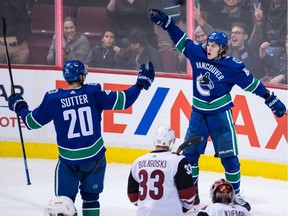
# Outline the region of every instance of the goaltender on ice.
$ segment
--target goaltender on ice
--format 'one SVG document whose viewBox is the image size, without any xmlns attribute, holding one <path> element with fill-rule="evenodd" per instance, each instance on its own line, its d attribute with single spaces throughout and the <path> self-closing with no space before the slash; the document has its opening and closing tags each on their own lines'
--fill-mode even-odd
<svg viewBox="0 0 288 216">
<path fill-rule="evenodd" d="M 188 128 L 185 137 L 185 141 L 193 137 L 203 136 L 204 140 L 188 147 L 183 150 L 183 153 L 192 165 L 192 173 L 194 184 L 197 189 L 199 171 L 198 162 L 201 154 L 205 153 L 208 137 L 211 137 L 215 152 L 215 156 L 220 158 L 225 171 L 226 180 L 231 183 L 235 191 L 234 202 L 245 207 L 249 210 L 251 209 L 249 203 L 240 196 L 240 164 L 238 158 L 238 152 L 235 126 L 232 119 L 232 113 L 231 108 L 233 104 L 230 92 L 235 85 L 264 99 L 266 104 L 273 112 L 279 118 L 286 114 L 286 106 L 258 80 L 253 75 L 240 60 L 230 56 L 226 56 L 228 45 L 228 38 L 223 32 L 215 31 L 208 36 L 206 43 L 198 43 L 188 38 L 186 34 L 176 25 L 174 20 L 158 9 L 151 9 L 149 12 L 151 21 L 158 25 L 168 32 L 177 49 L 185 55 L 189 60 L 193 69 L 193 111 L 191 114 Z M 200 203 L 199 195 L 197 195 L 194 204 Z"/>
<path fill-rule="evenodd" d="M 85 79 L 87 74 L 87 70 L 82 62 L 77 60 L 72 60 L 65 63 L 62 69 L 63 75 L 68 84 L 68 89 L 56 89 L 49 91 L 45 94 L 44 99 L 38 107 L 30 111 L 27 103 L 20 94 L 11 95 L 8 99 L 9 109 L 21 115 L 21 117 L 28 129 L 37 129 L 53 121 L 56 133 L 59 153 L 59 159 L 55 171 L 55 196 L 67 196 L 74 202 L 79 189 L 83 201 L 82 208 L 83 216 L 100 216 L 100 211 L 99 195 L 103 190 L 103 184 L 106 167 L 105 149 L 101 131 L 101 115 L 104 110 L 124 110 L 131 106 L 139 96 L 142 89 L 148 90 L 154 80 L 155 74 L 153 63 L 142 64 L 137 79 L 136 84 L 123 91 L 118 91 L 102 90 L 100 83 L 88 84 L 84 84 Z"/>
</svg>

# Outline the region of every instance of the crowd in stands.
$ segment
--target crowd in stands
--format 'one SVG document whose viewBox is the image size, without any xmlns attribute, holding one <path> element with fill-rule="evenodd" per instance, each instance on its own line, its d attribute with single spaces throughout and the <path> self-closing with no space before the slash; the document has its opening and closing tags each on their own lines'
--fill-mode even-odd
<svg viewBox="0 0 288 216">
<path fill-rule="evenodd" d="M 180 28 L 186 32 L 186 0 L 180 0 L 67 0 L 63 0 L 64 8 L 63 13 L 64 17 L 63 28 L 63 61 L 75 59 L 81 60 L 90 67 L 135 70 L 144 62 L 148 60 L 152 60 L 157 72 L 187 73 L 186 60 L 182 53 L 176 52 L 174 44 L 164 31 L 150 21 L 147 12 L 149 8 L 159 8 L 172 17 Z M 195 21 L 194 40 L 199 43 L 205 43 L 208 34 L 215 30 L 224 31 L 229 37 L 229 51 L 228 55 L 233 56 L 244 62 L 249 70 L 261 81 L 274 84 L 287 84 L 287 0 L 195 0 L 194 15 Z M 51 64 L 55 64 L 55 53 L 57 54 L 55 47 L 55 20 L 51 17 L 53 27 L 49 30 L 35 30 L 35 26 L 45 24 L 43 20 L 39 19 L 37 25 L 32 17 L 36 14 L 35 9 L 36 5 L 54 6 L 54 0 L 39 0 L 13 1 L 3 0 L 0 4 L 0 15 L 7 19 L 7 42 L 12 64 Z M 103 10 L 102 15 L 89 20 L 86 15 L 85 25 L 80 21 L 79 8 L 99 8 Z M 6 64 L 6 56 L 2 30 L 0 36 L 0 64 Z M 169 58 L 177 59 L 172 69 L 167 67 L 172 62 Z M 93 30 L 98 28 L 98 32 L 84 29 L 89 25 Z M 98 27 L 103 19 L 102 25 L 106 28 Z M 0 22 L 0 30 L 4 23 Z M 46 37 L 42 41 L 38 39 Z"/>
</svg>

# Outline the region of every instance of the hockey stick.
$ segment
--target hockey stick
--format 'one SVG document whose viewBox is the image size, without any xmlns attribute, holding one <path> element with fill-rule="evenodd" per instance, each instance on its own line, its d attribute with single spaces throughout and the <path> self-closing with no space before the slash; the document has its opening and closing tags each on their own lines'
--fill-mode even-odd
<svg viewBox="0 0 288 216">
<path fill-rule="evenodd" d="M 2 17 L 3 29 L 3 35 L 4 43 L 6 50 L 6 54 L 8 66 L 10 78 L 11 86 L 11 94 L 14 95 L 15 95 L 15 90 L 12 73 L 11 67 L 10 60 L 7 43 L 6 36 L 6 21 L 4 17 Z M 27 185 L 31 185 L 29 174 L 28 166 L 26 156 L 24 144 L 23 138 L 20 121 L 20 117 L 18 113 L 17 114 L 17 119 L 19 131 L 21 144 L 23 157 L 24 161 L 25 170 L 27 182 Z"/>
<path fill-rule="evenodd" d="M 178 154 L 184 149 L 189 146 L 193 144 L 195 144 L 204 140 L 204 137 L 202 136 L 196 136 L 198 137 L 194 137 L 188 140 L 181 144 L 180 145 L 176 151 L 175 153 Z"/>
</svg>

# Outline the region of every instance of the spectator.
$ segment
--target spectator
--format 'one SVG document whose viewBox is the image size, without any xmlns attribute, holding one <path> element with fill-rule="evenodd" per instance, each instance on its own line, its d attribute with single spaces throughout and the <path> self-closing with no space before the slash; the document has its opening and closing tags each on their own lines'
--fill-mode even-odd
<svg viewBox="0 0 288 216">
<path fill-rule="evenodd" d="M 115 63 L 116 65 L 115 59 L 115 55 L 120 49 L 119 47 L 115 46 L 116 36 L 113 30 L 109 28 L 102 32 L 101 39 L 101 43 L 92 48 L 89 53 L 87 63 L 88 61 L 88 66 L 92 67 L 105 68 L 115 68 Z"/>
<path fill-rule="evenodd" d="M 269 7 L 267 11 L 264 28 L 265 41 L 267 41 L 270 43 L 274 43 L 274 47 L 277 44 L 283 44 L 284 41 L 287 34 L 287 0 L 272 0 Z"/>
<path fill-rule="evenodd" d="M 231 184 L 227 181 L 223 179 L 218 179 L 220 180 L 215 181 L 211 187 L 210 188 L 210 195 L 212 202 L 212 204 L 210 204 L 202 209 L 198 212 L 197 216 L 215 216 L 234 215 L 249 216 L 250 214 L 247 209 L 239 205 L 233 203 L 233 201 L 235 193 L 233 188 Z"/>
<path fill-rule="evenodd" d="M 128 45 L 127 37 L 130 32 L 134 29 L 140 29 L 144 32 L 146 32 L 148 40 L 151 46 L 157 49 L 157 43 L 155 34 L 153 29 L 153 25 L 149 21 L 147 14 L 148 6 L 148 0 L 110 0 L 110 1 L 107 7 L 107 14 L 112 20 L 112 25 L 117 35 L 117 44 L 121 47 L 127 47 Z"/>
<path fill-rule="evenodd" d="M 207 15 L 207 21 L 211 26 L 217 30 L 224 31 L 228 36 L 231 29 L 232 23 L 239 22 L 243 23 L 245 24 L 247 28 L 247 33 L 249 37 L 251 33 L 253 26 L 253 22 L 252 15 L 249 9 L 246 8 L 241 5 L 241 0 L 224 0 L 224 5 L 221 11 L 216 11 L 210 14 L 209 12 Z"/>
<path fill-rule="evenodd" d="M 281 47 L 273 48 L 273 52 L 271 52 L 270 43 L 266 41 L 266 42 L 262 43 L 259 50 L 259 55 L 263 62 L 265 69 L 266 73 L 264 77 L 260 78 L 262 82 L 267 82 L 273 84 L 287 84 L 287 70 L 288 42 L 288 33 L 286 36 L 285 49 Z"/>
<path fill-rule="evenodd" d="M 138 158 L 132 165 L 128 181 L 128 189 L 127 191 L 130 202 L 138 207 L 137 216 L 182 216 L 184 211 L 185 212 L 192 208 L 195 196 L 195 187 L 193 186 L 191 166 L 185 157 L 181 155 L 173 154 L 170 150 L 175 141 L 175 135 L 173 130 L 167 126 L 159 126 L 155 135 L 154 142 L 155 150 Z"/>
<path fill-rule="evenodd" d="M 6 22 L 6 38 L 10 61 L 11 64 L 26 64 L 29 56 L 29 49 L 27 41 L 31 33 L 30 23 L 31 23 L 27 10 L 26 5 L 26 1 L 22 1 L 0 0 L 0 16 L 1 20 L 0 25 L 0 64 L 7 64 L 6 52 L 6 48 L 4 43 L 3 26 L 2 18 L 4 18 Z"/>
<path fill-rule="evenodd" d="M 201 27 L 199 25 L 195 28 L 194 33 L 194 40 L 199 43 L 205 43 L 207 38 L 207 34 L 203 31 Z"/>
<path fill-rule="evenodd" d="M 133 70 L 137 69 L 142 62 L 152 61 L 154 65 L 155 71 L 163 71 L 163 66 L 162 59 L 158 51 L 149 44 L 145 33 L 142 31 L 138 29 L 134 29 L 134 30 L 130 32 L 128 36 L 129 46 L 128 48 L 122 48 L 116 56 L 116 68 L 123 69 L 128 69 Z"/>
<path fill-rule="evenodd" d="M 86 60 L 88 56 L 88 54 L 90 50 L 90 45 L 88 40 L 84 35 L 77 32 L 76 23 L 75 19 L 69 16 L 64 19 L 63 27 L 64 31 L 63 46 L 64 62 L 68 61 L 69 60 L 79 60 L 87 64 Z M 55 34 L 54 36 L 47 56 L 47 60 L 48 64 L 55 64 Z"/>
</svg>

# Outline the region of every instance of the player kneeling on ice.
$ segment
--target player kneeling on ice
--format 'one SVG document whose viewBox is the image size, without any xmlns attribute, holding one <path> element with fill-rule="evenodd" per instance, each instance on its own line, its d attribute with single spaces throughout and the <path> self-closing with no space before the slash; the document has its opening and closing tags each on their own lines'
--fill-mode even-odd
<svg viewBox="0 0 288 216">
<path fill-rule="evenodd" d="M 177 49 L 185 55 L 190 61 L 193 71 L 193 106 L 187 131 L 186 130 L 185 141 L 193 137 L 204 136 L 203 140 L 184 149 L 183 153 L 189 161 L 192 166 L 193 180 L 195 186 L 198 187 L 198 182 L 199 168 L 198 164 L 201 153 L 204 155 L 209 135 L 211 137 L 216 157 L 220 158 L 225 171 L 226 180 L 231 183 L 235 191 L 234 202 L 245 207 L 250 211 L 251 205 L 240 196 L 240 182 L 241 178 L 240 165 L 238 158 L 238 151 L 235 125 L 233 121 L 231 108 L 234 106 L 230 92 L 235 85 L 264 99 L 266 104 L 278 118 L 282 117 L 287 114 L 285 105 L 258 80 L 253 75 L 240 60 L 230 56 L 226 56 L 228 45 L 228 38 L 225 33 L 216 31 L 211 33 L 207 38 L 207 42 L 204 44 L 192 41 L 176 24 L 174 20 L 158 9 L 149 10 L 151 21 L 158 25 L 168 32 Z M 194 205 L 201 203 L 200 202 L 197 189 L 197 194 Z"/>
<path fill-rule="evenodd" d="M 175 135 L 173 130 L 167 126 L 159 126 L 156 132 L 154 140 L 155 150 L 136 159 L 132 166 L 128 181 L 128 196 L 131 202 L 138 207 L 137 212 L 137 216 L 183 216 L 183 212 L 186 212 L 192 208 L 196 192 L 193 184 L 191 172 L 191 166 L 185 157 L 181 155 L 175 154 L 170 151 L 171 147 L 175 142 Z"/>
<path fill-rule="evenodd" d="M 59 196 L 54 198 L 49 201 L 48 206 L 45 210 L 45 216 L 77 216 L 77 212 L 73 202 L 69 197 L 63 196 Z"/>
<path fill-rule="evenodd" d="M 67 196 L 74 202 L 79 189 L 83 201 L 82 208 L 83 216 L 100 216 L 100 209 L 99 196 L 103 189 L 104 178 L 106 167 L 105 148 L 103 139 L 101 133 L 101 115 L 104 110 L 123 110 L 129 108 L 137 99 L 142 89 L 148 90 L 154 80 L 155 74 L 154 68 L 152 63 L 142 64 L 137 79 L 136 84 L 123 91 L 106 91 L 102 89 L 100 84 L 96 83 L 92 84 L 84 84 L 87 73 L 86 69 L 83 63 L 77 60 L 72 60 L 65 63 L 62 69 L 63 75 L 68 84 L 68 89 L 57 89 L 49 91 L 46 93 L 42 102 L 37 108 L 32 111 L 28 110 L 28 104 L 20 94 L 12 95 L 8 97 L 9 109 L 21 115 L 21 117 L 28 129 L 37 129 L 52 121 L 53 121 L 57 136 L 57 141 L 59 153 L 59 160 L 55 172 L 55 196 Z"/>
<path fill-rule="evenodd" d="M 226 215 L 249 216 L 250 214 L 247 209 L 237 204 L 234 204 L 233 200 L 234 198 L 235 193 L 233 188 L 231 184 L 225 180 L 224 179 L 220 179 L 216 181 L 215 181 L 211 187 L 210 190 L 210 195 L 212 202 L 212 204 L 210 204 L 198 212 L 197 216 L 224 216 Z"/>
</svg>

